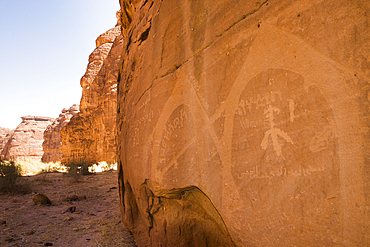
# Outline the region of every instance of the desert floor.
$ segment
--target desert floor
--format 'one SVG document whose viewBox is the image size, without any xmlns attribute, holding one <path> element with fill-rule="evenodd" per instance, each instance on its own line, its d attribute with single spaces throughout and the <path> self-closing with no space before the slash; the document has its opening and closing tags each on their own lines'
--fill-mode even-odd
<svg viewBox="0 0 370 247">
<path fill-rule="evenodd" d="M 18 178 L 26 181 L 30 184 L 32 191 L 45 194 L 52 202 L 51 206 L 36 206 L 32 199 L 33 194 L 19 195 L 0 195 L 0 246 L 77 246 L 81 247 L 88 246 L 136 246 L 135 241 L 127 232 L 122 224 L 119 207 L 119 199 L 117 181 L 117 171 L 110 171 L 77 177 L 72 177 L 62 173 L 46 173 L 33 176 Z M 68 212 L 69 207 L 76 207 L 75 212 Z M 74 194 L 80 198 L 76 201 L 72 201 Z"/>
</svg>

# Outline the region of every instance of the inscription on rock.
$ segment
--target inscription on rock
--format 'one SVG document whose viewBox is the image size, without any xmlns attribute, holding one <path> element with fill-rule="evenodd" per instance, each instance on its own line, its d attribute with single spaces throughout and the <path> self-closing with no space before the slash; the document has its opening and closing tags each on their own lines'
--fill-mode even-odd
<svg viewBox="0 0 370 247">
<path fill-rule="evenodd" d="M 335 135 L 332 124 L 334 116 L 328 103 L 316 86 L 304 87 L 304 78 L 300 75 L 289 70 L 270 68 L 260 73 L 246 83 L 245 89 L 241 92 L 238 109 L 235 111 L 232 141 L 232 174 L 241 196 L 244 201 L 252 206 L 257 203 L 263 207 L 269 205 L 269 198 L 279 196 L 281 201 L 285 199 L 290 200 L 296 195 L 307 179 L 316 180 L 320 183 L 329 184 L 324 189 L 324 194 L 330 191 L 339 191 L 339 180 L 337 147 L 335 143 Z M 313 187 L 309 189 L 312 193 L 321 189 Z M 289 188 L 293 184 L 296 189 L 293 193 Z M 261 189 L 261 182 L 265 184 Z M 274 203 L 278 203 L 275 199 Z"/>
<path fill-rule="evenodd" d="M 160 144 L 159 155 L 159 162 L 158 169 L 163 172 L 165 172 L 170 168 L 177 168 L 178 160 L 179 158 L 183 159 L 182 156 L 186 155 L 188 147 L 196 144 L 191 141 L 195 135 L 192 117 L 190 112 L 188 106 L 182 104 L 175 109 L 167 121 L 164 127 L 163 134 Z M 185 164 L 187 162 L 180 162 Z"/>
</svg>

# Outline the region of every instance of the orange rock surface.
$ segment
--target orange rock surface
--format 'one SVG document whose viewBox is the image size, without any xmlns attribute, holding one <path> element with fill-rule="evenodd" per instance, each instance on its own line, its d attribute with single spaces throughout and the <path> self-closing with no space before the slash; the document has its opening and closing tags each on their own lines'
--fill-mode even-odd
<svg viewBox="0 0 370 247">
<path fill-rule="evenodd" d="M 24 116 L 21 123 L 17 127 L 11 135 L 2 151 L 1 155 L 7 160 L 12 158 L 20 160 L 26 160 L 24 159 L 35 160 L 41 160 L 43 153 L 42 145 L 43 141 L 43 134 L 46 129 L 55 119 L 47 117 L 29 116 Z"/>
<path fill-rule="evenodd" d="M 79 161 L 84 161 L 90 163 L 95 163 L 101 161 L 112 162 L 116 162 L 116 107 L 118 67 L 122 49 L 123 39 L 120 33 L 121 27 L 117 23 L 117 26 L 98 37 L 96 41 L 97 47 L 90 55 L 86 73 L 81 80 L 81 86 L 83 90 L 80 105 L 80 110 L 61 131 L 62 145 L 62 162 L 67 163 Z"/>
<path fill-rule="evenodd" d="M 370 2 L 365 0 L 353 1 L 336 0 L 318 1 L 303 0 L 265 1 L 152 1 L 121 1 L 123 30 L 125 37 L 118 89 L 118 113 L 117 118 L 119 175 L 122 217 L 126 228 L 133 233 L 139 246 L 370 246 L 370 167 L 369 163 L 370 137 L 369 127 L 370 111 Z"/>
<path fill-rule="evenodd" d="M 68 109 L 64 108 L 59 116 L 53 123 L 48 126 L 43 135 L 44 141 L 42 145 L 44 153 L 42 157 L 42 162 L 48 163 L 49 162 L 60 162 L 62 159 L 62 155 L 61 146 L 62 142 L 61 135 L 61 129 L 66 125 L 67 125 L 71 118 L 79 112 L 79 106 L 75 104 Z"/>
</svg>

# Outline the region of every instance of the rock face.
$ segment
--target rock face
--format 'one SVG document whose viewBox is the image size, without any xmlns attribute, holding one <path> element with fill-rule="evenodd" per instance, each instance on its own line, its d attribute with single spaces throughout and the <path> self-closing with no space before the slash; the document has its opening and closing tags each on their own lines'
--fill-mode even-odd
<svg viewBox="0 0 370 247">
<path fill-rule="evenodd" d="M 42 157 L 42 162 L 48 163 L 49 162 L 60 162 L 62 159 L 62 154 L 61 145 L 62 147 L 61 130 L 62 128 L 67 125 L 71 118 L 79 112 L 79 106 L 75 104 L 68 109 L 64 108 L 59 116 L 53 123 L 48 126 L 43 135 L 44 141 L 42 145 L 44 153 Z"/>
<path fill-rule="evenodd" d="M 123 33 L 126 33 L 118 89 L 118 113 L 117 117 L 119 176 L 122 215 L 125 226 L 134 234 L 139 246 L 317 246 L 370 246 L 370 155 L 370 85 L 370 2 L 365 0 L 353 1 L 336 0 L 314 1 L 229 1 L 127 1 L 121 0 Z"/>
<path fill-rule="evenodd" d="M 55 119 L 46 117 L 30 116 L 22 116 L 22 121 L 13 132 L 1 153 L 7 161 L 12 158 L 20 160 L 30 159 L 31 160 L 40 160 L 43 155 L 42 142 L 43 144 L 43 134 L 46 129 Z"/>
<path fill-rule="evenodd" d="M 80 105 L 80 112 L 74 116 L 68 124 L 61 130 L 63 156 L 61 161 L 64 163 L 83 161 L 90 163 L 95 163 L 101 161 L 112 162 L 116 162 L 116 111 L 117 105 L 116 101 L 117 95 L 117 83 L 119 63 L 122 50 L 123 38 L 120 34 L 121 26 L 117 24 L 117 26 L 98 37 L 96 41 L 97 48 L 90 54 L 87 70 L 81 81 L 81 86 L 83 90 Z"/>
<path fill-rule="evenodd" d="M 11 134 L 13 131 L 9 129 L 0 127 L 0 156 L 2 152 L 2 150 L 3 150 L 11 135 Z"/>
</svg>

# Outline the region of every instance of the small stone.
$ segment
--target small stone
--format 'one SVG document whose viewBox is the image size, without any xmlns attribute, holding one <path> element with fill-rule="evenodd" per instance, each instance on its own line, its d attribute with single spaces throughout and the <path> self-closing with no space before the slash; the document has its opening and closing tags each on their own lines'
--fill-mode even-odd
<svg viewBox="0 0 370 247">
<path fill-rule="evenodd" d="M 73 217 L 66 217 L 64 220 L 65 222 L 73 220 Z"/>
<path fill-rule="evenodd" d="M 76 211 L 76 207 L 74 206 L 72 206 L 68 208 L 65 212 L 67 212 L 72 213 Z"/>
<path fill-rule="evenodd" d="M 45 246 L 53 246 L 53 244 L 52 243 L 48 243 L 48 242 L 43 245 Z"/>
<path fill-rule="evenodd" d="M 32 235 L 36 232 L 34 230 L 30 230 L 25 233 L 28 235 Z"/>
<path fill-rule="evenodd" d="M 6 221 L 4 220 L 0 220 L 0 225 L 6 225 Z"/>
<path fill-rule="evenodd" d="M 77 195 L 73 195 L 69 197 L 67 197 L 67 201 L 75 201 L 79 200 L 79 197 Z"/>
<path fill-rule="evenodd" d="M 41 206 L 42 205 L 50 205 L 52 204 L 49 198 L 45 195 L 41 193 L 39 193 L 35 195 L 32 198 L 33 202 L 37 205 Z"/>
<path fill-rule="evenodd" d="M 87 198 L 85 195 L 84 196 L 80 196 L 79 199 L 80 200 L 86 200 Z"/>
<path fill-rule="evenodd" d="M 9 236 L 5 238 L 5 241 L 10 242 L 14 241 L 14 238 L 13 238 Z"/>
<path fill-rule="evenodd" d="M 71 229 L 74 231 L 78 231 L 80 229 L 76 228 Z"/>
</svg>

